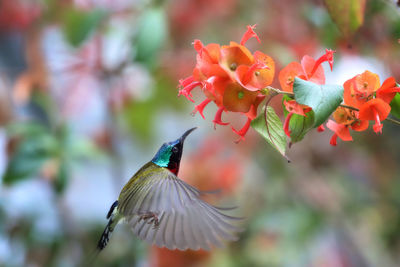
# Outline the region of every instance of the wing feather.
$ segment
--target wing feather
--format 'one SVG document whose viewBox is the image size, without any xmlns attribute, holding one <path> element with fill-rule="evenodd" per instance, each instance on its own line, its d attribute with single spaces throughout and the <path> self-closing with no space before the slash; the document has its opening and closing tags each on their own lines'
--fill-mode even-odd
<svg viewBox="0 0 400 267">
<path fill-rule="evenodd" d="M 177 213 L 175 217 L 176 219 L 175 223 L 174 240 L 177 247 L 177 248 L 182 250 L 185 249 L 185 244 L 184 235 L 182 227 L 183 220 L 183 216 L 181 213 Z"/>
<path fill-rule="evenodd" d="M 205 210 L 200 210 L 202 211 L 198 214 L 201 215 L 198 217 L 199 221 L 199 225 L 202 225 L 204 230 L 203 233 L 205 233 L 205 238 L 206 238 L 208 243 L 218 247 L 221 247 L 222 245 L 214 231 L 214 230 L 210 225 L 208 220 L 206 220 L 205 215 Z"/>
<path fill-rule="evenodd" d="M 132 190 L 128 192 L 129 188 L 122 192 L 125 194 L 119 199 L 120 203 L 119 212 L 124 215 L 133 232 L 141 239 L 151 244 L 170 249 L 181 249 L 179 250 L 191 249 L 196 250 L 201 248 L 207 250 L 213 246 L 222 247 L 225 240 L 237 240 L 237 233 L 242 231 L 237 225 L 240 218 L 230 216 L 223 213 L 226 210 L 215 207 L 200 199 L 201 191 L 186 183 L 164 168 L 155 167 L 149 164 L 149 168 L 154 168 L 153 171 L 146 170 L 145 174 L 140 179 L 136 179 L 131 186 Z M 147 220 L 140 220 L 140 216 L 151 213 L 155 214 L 160 224 L 156 227 Z"/>
<path fill-rule="evenodd" d="M 201 249 L 208 250 L 210 249 L 207 238 L 206 239 L 206 234 L 202 228 L 204 228 L 197 218 L 194 217 L 196 217 L 194 213 L 194 211 L 192 211 L 192 217 L 191 217 L 193 222 L 192 226 L 193 232 L 197 233 L 197 237 L 199 238 L 199 245 Z M 192 245 L 194 244 L 190 244 L 188 245 Z"/>
<path fill-rule="evenodd" d="M 184 231 L 187 233 L 191 233 L 186 236 L 190 236 L 190 239 L 187 240 L 188 248 L 195 250 L 199 249 L 208 245 L 206 243 L 203 239 L 199 232 L 194 230 L 195 229 L 194 225 L 196 225 L 195 221 L 193 219 L 193 210 L 190 210 L 186 213 L 188 213 L 187 219 L 187 224 L 184 225 Z"/>
</svg>

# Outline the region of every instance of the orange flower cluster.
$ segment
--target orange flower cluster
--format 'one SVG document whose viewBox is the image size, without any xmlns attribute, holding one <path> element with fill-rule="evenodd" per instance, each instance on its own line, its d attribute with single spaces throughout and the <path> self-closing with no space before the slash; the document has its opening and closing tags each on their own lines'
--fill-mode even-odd
<svg viewBox="0 0 400 267">
<path fill-rule="evenodd" d="M 324 70 L 321 64 L 326 61 L 329 63 L 331 70 L 333 68 L 334 56 L 335 51 L 326 48 L 326 53 L 316 60 L 311 57 L 306 55 L 302 58 L 301 63 L 295 62 L 291 62 L 284 68 L 280 71 L 279 76 L 279 80 L 282 90 L 288 92 L 293 92 L 293 84 L 296 77 L 305 80 L 313 82 L 317 84 L 325 84 L 325 77 Z M 289 123 L 291 118 L 293 114 L 297 114 L 302 116 L 306 116 L 306 113 L 312 110 L 310 107 L 303 105 L 298 104 L 294 99 L 290 101 L 285 101 L 284 104 L 286 109 L 289 113 L 285 120 L 284 125 L 284 131 L 287 136 L 290 137 Z M 323 125 L 318 126 L 318 131 L 324 131 Z"/>
<path fill-rule="evenodd" d="M 218 110 L 213 121 L 214 125 L 229 125 L 221 120 L 222 112 L 239 112 L 244 114 L 247 118 L 245 125 L 239 130 L 231 129 L 240 136 L 239 141 L 243 139 L 250 126 L 250 122 L 257 116 L 257 107 L 265 97 L 260 92 L 260 90 L 271 84 L 274 76 L 275 68 L 275 64 L 272 58 L 258 50 L 252 54 L 244 45 L 249 39 L 255 37 L 260 43 L 260 39 L 254 31 L 256 24 L 248 27 L 239 44 L 235 42 L 230 42 L 230 44 L 221 46 L 215 43 L 204 45 L 199 39 L 193 42 L 194 47 L 197 52 L 197 62 L 195 67 L 191 76 L 183 80 L 179 80 L 180 86 L 179 95 L 183 95 L 188 99 L 193 102 L 191 91 L 197 87 L 201 88 L 206 98 L 203 102 L 195 106 L 194 113 L 199 112 L 204 119 L 203 109 L 212 101 L 218 106 Z"/>
<path fill-rule="evenodd" d="M 378 75 L 369 71 L 363 73 L 355 76 L 344 83 L 344 104 L 353 107 L 358 110 L 358 111 L 340 107 L 332 114 L 335 121 L 329 120 L 326 126 L 335 133 L 334 134 L 329 143 L 334 146 L 337 144 L 337 137 L 340 137 L 344 141 L 352 141 L 352 138 L 350 134 L 350 129 L 357 131 L 363 131 L 367 129 L 369 124 L 368 121 L 375 121 L 373 127 L 374 133 L 382 133 L 382 126 L 381 122 L 386 119 L 390 112 L 391 108 L 389 104 L 392 100 L 397 92 L 400 92 L 400 88 L 396 86 L 395 78 L 391 77 L 385 80 L 381 86 Z"/>
<path fill-rule="evenodd" d="M 239 141 L 244 139 L 252 121 L 257 115 L 257 108 L 264 99 L 274 78 L 275 64 L 271 57 L 259 51 L 252 53 L 245 47 L 245 43 L 251 38 L 255 38 L 260 42 L 259 38 L 254 31 L 256 25 L 247 26 L 247 30 L 239 43 L 232 42 L 228 45 L 221 46 L 215 43 L 204 45 L 199 39 L 193 42 L 194 47 L 197 52 L 196 65 L 190 77 L 180 81 L 179 95 L 183 95 L 188 99 L 193 102 L 191 91 L 196 87 L 200 87 L 206 97 L 204 101 L 194 107 L 193 115 L 197 112 L 204 118 L 203 110 L 210 102 L 214 102 L 218 108 L 213 121 L 214 126 L 230 124 L 222 121 L 222 114 L 229 111 L 243 113 L 247 118 L 245 125 L 239 130 L 231 129 L 240 136 Z M 400 90 L 393 77 L 387 78 L 381 86 L 378 75 L 366 70 L 364 73 L 355 76 L 344 83 L 343 104 L 337 107 L 341 88 L 337 87 L 335 94 L 327 105 L 334 104 L 337 109 L 332 113 L 334 120 L 328 120 L 326 127 L 335 132 L 330 141 L 330 145 L 336 145 L 338 137 L 345 141 L 351 141 L 350 129 L 357 131 L 363 131 L 367 129 L 370 121 L 375 121 L 373 128 L 376 134 L 382 132 L 382 121 L 386 119 L 391 110 L 390 103 L 395 96 Z M 290 121 L 294 114 L 306 117 L 313 108 L 298 103 L 293 99 L 293 87 L 296 77 L 320 85 L 325 85 L 325 74 L 321 63 L 328 62 L 332 72 L 335 50 L 326 49 L 324 54 L 316 60 L 306 54 L 299 62 L 291 62 L 279 72 L 279 80 L 282 91 L 270 89 L 272 91 L 292 95 L 291 99 L 286 99 L 283 103 L 288 112 L 283 127 L 284 133 L 293 140 L 296 136 L 291 136 Z M 321 123 L 321 116 L 328 116 L 327 111 L 331 112 L 335 107 L 329 106 L 316 112 L 317 123 Z M 302 103 L 313 103 L 313 95 L 301 96 L 308 98 Z M 316 125 L 318 131 L 325 131 L 324 124 Z M 296 128 L 296 134 L 302 129 Z M 302 92 L 305 87 L 299 87 Z M 292 128 L 299 125 L 292 124 Z"/>
</svg>

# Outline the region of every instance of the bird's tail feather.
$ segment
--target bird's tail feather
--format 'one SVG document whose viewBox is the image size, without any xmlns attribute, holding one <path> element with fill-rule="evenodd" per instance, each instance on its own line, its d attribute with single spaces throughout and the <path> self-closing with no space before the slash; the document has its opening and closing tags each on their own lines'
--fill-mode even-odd
<svg viewBox="0 0 400 267">
<path fill-rule="evenodd" d="M 105 248 L 108 243 L 110 237 L 112 232 L 113 232 L 115 226 L 118 221 L 119 220 L 115 218 L 115 212 L 114 214 L 115 209 L 118 205 L 118 201 L 115 201 L 112 205 L 107 215 L 107 219 L 109 219 L 109 221 L 106 227 L 103 232 L 101 237 L 97 245 L 98 252 Z"/>
<path fill-rule="evenodd" d="M 113 226 L 113 222 L 112 218 L 111 218 L 108 223 L 102 234 L 102 235 L 97 245 L 97 249 L 100 251 L 105 248 L 108 243 L 110 237 L 114 227 Z"/>
<path fill-rule="evenodd" d="M 79 266 L 84 267 L 91 266 L 95 266 L 95 264 L 94 264 L 100 251 L 97 247 L 96 249 L 92 251 L 86 259 Z"/>
<path fill-rule="evenodd" d="M 97 258 L 98 254 L 106 247 L 109 241 L 111 235 L 115 227 L 118 222 L 118 216 L 114 216 L 116 215 L 115 209 L 118 205 L 118 201 L 115 201 L 111 207 L 107 215 L 107 219 L 109 219 L 108 223 L 103 232 L 100 239 L 97 244 L 97 246 L 93 252 L 89 254 L 91 255 L 84 262 L 82 266 L 86 267 L 87 266 L 94 266 L 94 263 Z"/>
</svg>

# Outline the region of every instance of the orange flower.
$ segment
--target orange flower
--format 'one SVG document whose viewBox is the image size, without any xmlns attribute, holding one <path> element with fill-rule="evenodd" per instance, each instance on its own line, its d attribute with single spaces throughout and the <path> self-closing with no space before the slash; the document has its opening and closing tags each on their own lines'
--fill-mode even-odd
<svg viewBox="0 0 400 267">
<path fill-rule="evenodd" d="M 273 80 L 275 69 L 275 64 L 272 58 L 265 54 L 257 50 L 254 54 L 254 59 L 255 63 L 250 66 L 246 65 L 241 65 L 237 67 L 236 72 L 236 80 L 245 88 L 251 91 L 257 91 L 271 84 Z"/>
<path fill-rule="evenodd" d="M 325 78 L 324 71 L 321 64 L 326 61 L 328 62 L 332 71 L 333 61 L 333 55 L 335 51 L 327 49 L 326 50 L 325 54 L 315 61 L 312 57 L 306 55 L 302 58 L 301 63 L 295 62 L 290 63 L 284 68 L 280 71 L 279 75 L 279 79 L 282 90 L 289 92 L 293 92 L 293 88 L 294 78 L 296 77 L 313 82 L 319 84 L 325 84 Z"/>
<path fill-rule="evenodd" d="M 329 120 L 326 125 L 330 130 L 334 131 L 334 135 L 332 137 L 331 136 L 330 143 L 332 146 L 336 146 L 337 144 L 337 137 L 339 137 L 344 141 L 351 141 L 353 140 L 350 134 L 349 127 L 348 125 L 340 124 L 337 123 L 331 120 Z"/>
<path fill-rule="evenodd" d="M 258 105 L 265 98 L 260 92 L 260 90 L 271 84 L 273 79 L 275 68 L 275 62 L 267 55 L 257 50 L 253 55 L 244 45 L 248 39 L 253 37 L 259 40 L 258 36 L 254 31 L 255 25 L 247 27 L 249 28 L 242 38 L 241 43 L 232 42 L 228 45 L 221 46 L 213 43 L 205 46 L 198 39 L 193 42 L 194 47 L 197 52 L 197 64 L 193 71 L 193 75 L 183 80 L 179 80 L 180 86 L 179 95 L 183 95 L 189 100 L 193 102 L 191 91 L 197 87 L 201 87 L 206 99 L 198 105 L 195 106 L 193 113 L 199 112 L 204 119 L 203 109 L 212 101 L 219 107 L 213 120 L 214 126 L 230 124 L 222 121 L 222 114 L 229 111 L 242 113 L 248 118 L 241 130 L 231 129 L 240 136 L 241 141 L 249 129 L 251 120 L 255 118 Z"/>
<path fill-rule="evenodd" d="M 284 68 L 280 71 L 279 76 L 279 80 L 282 90 L 288 92 L 293 92 L 293 85 L 295 78 L 299 76 L 299 75 L 303 75 L 303 69 L 300 63 L 296 62 L 291 62 Z"/>
<path fill-rule="evenodd" d="M 338 107 L 334 113 L 333 112 L 333 117 L 336 121 L 329 120 L 326 125 L 328 128 L 334 132 L 334 135 L 331 137 L 330 142 L 331 145 L 336 146 L 337 142 L 337 137 L 340 137 L 344 141 L 351 141 L 353 140 L 350 134 L 350 128 L 356 131 L 365 131 L 368 127 L 368 120 L 362 120 L 358 118 L 359 115 L 357 111 L 351 110 L 347 108 L 342 107 Z"/>
<path fill-rule="evenodd" d="M 344 102 L 348 105 L 350 105 L 359 109 L 359 119 L 364 120 L 372 120 L 376 122 L 373 127 L 374 133 L 382 133 L 382 126 L 381 121 L 385 120 L 389 114 L 391 109 L 389 104 L 397 92 L 400 92 L 400 88 L 396 86 L 395 78 L 390 77 L 383 82 L 382 86 L 380 86 L 380 81 L 378 75 L 367 70 L 364 73 L 357 75 L 344 83 Z"/>
<path fill-rule="evenodd" d="M 374 120 L 375 122 L 373 129 L 375 133 L 382 133 L 382 129 L 383 125 L 382 126 L 381 121 L 385 120 L 389 114 L 391 109 L 389 104 L 379 98 L 376 98 L 369 101 L 362 105 L 359 112 L 359 118 L 363 120 Z"/>
<path fill-rule="evenodd" d="M 395 79 L 393 77 L 389 77 L 384 81 L 382 85 L 377 91 L 376 96 L 384 101 L 389 104 L 395 96 L 397 92 L 400 92 L 400 87 L 398 87 L 397 88 Z"/>
<path fill-rule="evenodd" d="M 367 70 L 364 73 L 357 75 L 344 83 L 344 102 L 348 105 L 358 108 L 360 108 L 364 103 L 373 98 L 375 93 L 378 89 L 380 85 L 380 81 L 378 75 Z"/>
<path fill-rule="evenodd" d="M 230 82 L 226 87 L 224 91 L 223 100 L 223 107 L 230 111 L 237 112 L 247 113 L 257 97 L 258 92 L 254 91 L 250 91 L 245 89 L 239 84 L 234 82 Z"/>
</svg>

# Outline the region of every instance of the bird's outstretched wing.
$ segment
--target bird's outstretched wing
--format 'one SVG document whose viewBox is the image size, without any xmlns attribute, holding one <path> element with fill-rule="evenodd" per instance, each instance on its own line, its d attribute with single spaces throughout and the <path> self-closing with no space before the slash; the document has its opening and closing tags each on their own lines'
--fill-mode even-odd
<svg viewBox="0 0 400 267">
<path fill-rule="evenodd" d="M 132 186 L 133 190 L 125 197 L 125 201 L 120 201 L 120 211 L 123 215 L 135 234 L 141 239 L 151 244 L 155 244 L 160 247 L 166 247 L 169 249 L 178 249 L 182 250 L 191 249 L 195 250 L 200 249 L 210 249 L 211 245 L 221 247 L 224 241 L 232 241 L 237 239 L 236 234 L 242 230 L 237 225 L 240 218 L 232 217 L 223 213 L 224 209 L 215 207 L 200 199 L 200 191 L 181 180 L 172 173 L 165 169 L 159 169 L 147 177 L 141 177 L 143 183 L 141 187 Z M 156 217 L 159 223 L 154 223 Z"/>
</svg>

